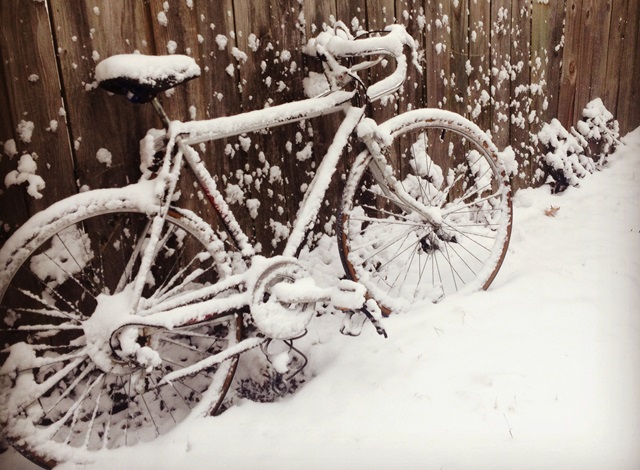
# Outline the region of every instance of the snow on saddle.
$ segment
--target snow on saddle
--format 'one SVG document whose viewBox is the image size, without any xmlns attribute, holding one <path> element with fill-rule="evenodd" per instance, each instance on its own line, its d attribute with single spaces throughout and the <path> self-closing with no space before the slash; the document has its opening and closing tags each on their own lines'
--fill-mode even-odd
<svg viewBox="0 0 640 470">
<path fill-rule="evenodd" d="M 183 55 L 156 56 L 137 54 L 122 54 L 112 56 L 100 62 L 95 68 L 95 77 L 100 86 L 107 91 L 125 96 L 134 103 L 145 103 L 150 101 L 159 93 L 199 76 L 200 68 L 193 58 Z"/>
</svg>

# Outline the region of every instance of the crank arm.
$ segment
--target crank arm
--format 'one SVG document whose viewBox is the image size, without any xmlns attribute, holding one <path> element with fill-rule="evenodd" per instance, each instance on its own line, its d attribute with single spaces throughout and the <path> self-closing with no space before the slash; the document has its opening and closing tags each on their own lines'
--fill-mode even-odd
<svg viewBox="0 0 640 470">
<path fill-rule="evenodd" d="M 210 356 L 183 369 L 177 370 L 166 375 L 159 381 L 158 386 L 169 384 L 174 381 L 190 375 L 196 374 L 202 370 L 223 362 L 269 341 L 269 338 L 261 338 L 253 337 L 241 341 L 235 345 L 224 350 L 214 355 Z"/>
<path fill-rule="evenodd" d="M 271 294 L 275 296 L 275 300 L 284 304 L 315 303 L 320 302 L 327 303 L 340 310 L 354 310 L 362 308 L 365 304 L 367 297 L 366 287 L 356 282 L 349 280 L 340 280 L 337 286 L 326 288 L 322 288 L 316 285 L 312 278 L 308 277 L 297 281 L 293 283 L 279 283 L 272 288 Z"/>
</svg>

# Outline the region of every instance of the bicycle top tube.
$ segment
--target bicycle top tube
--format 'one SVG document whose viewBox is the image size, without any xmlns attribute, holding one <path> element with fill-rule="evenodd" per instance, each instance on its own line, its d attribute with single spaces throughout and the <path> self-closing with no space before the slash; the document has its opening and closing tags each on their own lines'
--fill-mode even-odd
<svg viewBox="0 0 640 470">
<path fill-rule="evenodd" d="M 230 116 L 226 116 L 207 120 L 183 122 L 179 121 L 172 122 L 169 131 L 170 137 L 181 136 L 181 143 L 191 145 L 256 131 L 313 118 L 347 109 L 351 106 L 350 102 L 357 91 L 336 91 L 324 96 L 302 100 Z"/>
</svg>

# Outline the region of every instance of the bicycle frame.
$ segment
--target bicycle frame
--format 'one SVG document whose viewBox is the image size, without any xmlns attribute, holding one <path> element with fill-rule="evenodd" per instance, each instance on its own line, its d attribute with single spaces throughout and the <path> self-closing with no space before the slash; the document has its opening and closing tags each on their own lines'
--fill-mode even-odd
<svg viewBox="0 0 640 470">
<path fill-rule="evenodd" d="M 409 304 L 445 294 L 445 282 L 453 282 L 455 293 L 467 287 L 486 288 L 496 275 L 507 249 L 511 225 L 510 187 L 496 148 L 481 129 L 456 114 L 434 109 L 414 109 L 379 124 L 365 116 L 371 102 L 397 91 L 406 77 L 405 46 L 410 46 L 416 59 L 416 45 L 402 26 L 390 26 L 386 36 L 352 38 L 347 28 L 324 31 L 309 42 L 306 51 L 322 60 L 328 90 L 317 97 L 229 117 L 189 122 L 170 121 L 156 95 L 198 75 L 197 63 L 190 57 L 142 59 L 136 56 L 107 58 L 96 67 L 96 80 L 106 89 L 136 102 L 151 102 L 164 124 L 164 132 L 153 129 L 145 137 L 142 155 L 146 170 L 138 183 L 121 188 L 95 189 L 61 201 L 23 225 L 0 250 L 0 296 L 8 320 L 2 336 L 9 341 L 0 379 L 9 386 L 0 418 L 11 441 L 41 462 L 90 459 L 90 451 L 129 445 L 128 436 L 135 433 L 134 442 L 156 437 L 178 424 L 184 415 L 217 414 L 231 385 L 240 354 L 259 346 L 274 371 L 273 390 L 282 393 L 284 382 L 299 373 L 308 361 L 291 343 L 305 333 L 318 305 L 345 313 L 340 333 L 357 336 L 368 318 L 379 334 L 387 337 L 380 320 L 384 313 L 403 310 L 405 296 Z M 281 255 L 269 258 L 259 255 L 237 220 L 199 152 L 198 144 L 238 136 L 341 112 L 340 126 L 307 187 Z M 337 212 L 338 249 L 347 280 L 332 279 L 331 287 L 319 287 L 296 256 L 314 224 L 345 149 L 356 149 Z M 188 167 L 217 215 L 210 224 L 193 211 L 174 204 L 183 165 Z M 386 77 L 368 87 L 354 73 L 381 62 L 366 58 L 371 55 L 395 57 L 396 68 Z M 364 59 L 347 69 L 337 58 Z M 282 341 L 288 350 L 269 349 L 272 340 Z M 451 273 L 451 280 L 440 275 L 440 261 Z M 460 141 L 451 141 L 443 131 L 459 134 Z"/>
<path fill-rule="evenodd" d="M 313 98 L 229 117 L 189 122 L 169 121 L 159 102 L 154 101 L 154 106 L 166 125 L 169 139 L 162 167 L 157 176 L 156 182 L 161 202 L 149 229 L 149 243 L 145 246 L 140 267 L 135 284 L 133 305 L 138 313 L 128 324 L 170 328 L 212 318 L 216 315 L 243 307 L 251 303 L 246 290 L 222 299 L 214 298 L 221 292 L 249 283 L 267 265 L 293 261 L 298 246 L 302 243 L 307 229 L 313 224 L 338 163 L 351 135 L 364 115 L 365 107 L 353 107 L 351 101 L 357 92 L 338 91 L 319 98 Z M 231 276 L 216 284 L 178 297 L 151 308 L 140 302 L 146 272 L 152 262 L 165 216 L 168 212 L 180 173 L 183 160 L 191 170 L 207 199 L 218 215 L 223 225 L 242 254 L 247 259 L 255 257 L 255 250 L 223 197 L 200 155 L 193 147 L 198 144 L 292 123 L 320 116 L 343 112 L 344 118 L 333 141 L 322 160 L 306 192 L 282 255 L 259 263 L 252 262 L 248 272 Z M 294 299 L 309 302 L 328 301 L 331 297 L 329 290 L 316 289 L 314 298 Z"/>
<path fill-rule="evenodd" d="M 308 99 L 229 117 L 197 122 L 173 123 L 169 127 L 170 138 L 175 137 L 177 145 L 197 179 L 207 198 L 220 216 L 241 252 L 253 255 L 254 251 L 218 190 L 202 159 L 192 146 L 207 141 L 212 141 L 256 131 L 297 122 L 329 114 L 344 112 L 345 117 L 307 190 L 291 234 L 283 252 L 283 256 L 293 256 L 304 236 L 304 232 L 316 217 L 322 198 L 325 193 L 343 150 L 347 145 L 349 137 L 364 114 L 364 108 L 351 107 L 351 100 L 356 92 L 336 92 L 324 97 Z"/>
<path fill-rule="evenodd" d="M 162 169 L 158 175 L 158 187 L 164 188 L 158 212 L 152 223 L 150 238 L 143 255 L 141 270 L 149 267 L 155 251 L 152 243 L 157 243 L 164 219 L 168 211 L 180 172 L 183 159 L 190 168 L 207 199 L 218 215 L 223 225 L 242 254 L 246 259 L 255 258 L 255 250 L 224 199 L 200 155 L 193 147 L 197 144 L 284 125 L 329 114 L 344 112 L 344 117 L 306 192 L 295 219 L 292 230 L 281 255 L 254 266 L 253 261 L 247 273 L 232 276 L 212 286 L 174 298 L 170 303 L 164 302 L 161 310 L 157 305 L 151 308 L 139 304 L 146 272 L 138 273 L 135 290 L 135 308 L 138 312 L 138 319 L 132 319 L 131 324 L 141 324 L 139 316 L 147 317 L 143 324 L 169 328 L 213 318 L 217 314 L 239 309 L 252 303 L 245 291 L 220 300 L 214 297 L 223 291 L 250 283 L 266 265 L 287 262 L 294 263 L 296 251 L 303 241 L 306 232 L 313 224 L 342 154 L 353 132 L 357 130 L 364 117 L 366 106 L 357 107 L 352 105 L 357 92 L 336 91 L 326 95 L 224 118 L 190 122 L 170 121 L 158 101 L 154 101 L 154 106 L 166 125 L 169 138 Z M 402 186 L 390 172 L 385 170 L 386 162 L 382 149 L 381 137 L 376 134 L 377 124 L 368 121 L 367 135 L 359 137 L 373 157 L 374 175 L 395 190 L 393 195 L 387 191 L 387 197 L 399 204 L 419 212 L 436 227 L 441 217 L 434 209 L 422 205 L 406 194 Z M 316 289 L 314 297 L 281 299 L 283 303 L 310 303 L 331 301 L 331 290 Z"/>
<path fill-rule="evenodd" d="M 134 282 L 131 308 L 136 314 L 127 325 L 145 325 L 170 328 L 205 320 L 250 306 L 253 312 L 251 293 L 258 282 L 259 275 L 274 266 L 298 266 L 295 255 L 304 240 L 306 231 L 313 225 L 339 161 L 355 130 L 373 158 L 374 176 L 386 187 L 386 196 L 398 205 L 415 210 L 434 226 L 439 226 L 441 219 L 439 212 L 423 205 L 410 197 L 389 169 L 383 151 L 385 138 L 379 132 L 378 125 L 370 119 L 365 119 L 366 104 L 396 91 L 402 84 L 406 76 L 406 59 L 403 53 L 403 46 L 412 44 L 405 31 L 392 29 L 390 35 L 396 42 L 394 47 L 386 48 L 375 39 L 360 42 L 346 41 L 349 48 L 340 52 L 346 57 L 377 55 L 390 55 L 396 59 L 397 68 L 389 77 L 368 88 L 348 69 L 339 65 L 329 52 L 332 39 L 325 38 L 316 46 L 325 62 L 325 72 L 331 89 L 321 96 L 236 115 L 208 120 L 184 122 L 170 121 L 156 97 L 151 101 L 164 124 L 169 139 L 161 169 L 157 174 L 157 194 L 160 199 L 158 211 L 150 225 L 147 243 L 142 254 L 139 271 Z M 344 113 L 344 117 L 305 194 L 281 256 L 267 260 L 256 256 L 255 250 L 230 209 L 194 145 L 280 126 L 338 112 Z M 152 263 L 165 219 L 169 211 L 182 166 L 183 160 L 190 168 L 207 199 L 220 218 L 222 224 L 241 253 L 250 262 L 248 271 L 239 275 L 234 275 L 215 284 L 177 297 L 159 307 L 143 305 L 142 296 L 146 275 Z M 330 301 L 336 289 L 322 289 L 315 287 L 305 291 L 314 293 L 303 298 L 289 290 L 277 298 L 281 304 L 313 303 Z M 365 304 L 365 293 L 349 285 L 347 291 L 354 293 L 354 298 L 361 299 L 359 310 Z M 221 291 L 234 288 L 240 292 L 219 299 L 215 298 Z M 296 335 L 303 331 L 311 316 L 302 319 Z M 344 84 L 354 83 L 353 91 L 344 91 Z M 365 64 L 365 68 L 378 62 L 372 61 Z M 265 261 L 256 263 L 258 257 Z M 263 331 L 268 336 L 275 336 Z"/>
</svg>

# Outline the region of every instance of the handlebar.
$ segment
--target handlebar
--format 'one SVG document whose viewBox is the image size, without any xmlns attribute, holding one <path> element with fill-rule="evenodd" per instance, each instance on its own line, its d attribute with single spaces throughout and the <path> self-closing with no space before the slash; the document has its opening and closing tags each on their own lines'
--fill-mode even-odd
<svg viewBox="0 0 640 470">
<path fill-rule="evenodd" d="M 417 60 L 417 45 L 413 37 L 409 35 L 404 26 L 395 24 L 386 27 L 384 36 L 353 37 L 342 23 L 338 23 L 335 28 L 324 31 L 307 43 L 306 54 L 322 58 L 327 63 L 332 75 L 346 74 L 353 77 L 353 72 L 375 65 L 383 59 L 367 62 L 365 66 L 348 68 L 340 64 L 337 59 L 342 58 L 363 57 L 376 55 L 394 57 L 396 64 L 395 70 L 388 76 L 368 87 L 367 94 L 369 101 L 375 101 L 398 90 L 404 83 L 407 73 L 407 58 L 404 53 L 405 46 L 410 47 L 413 63 L 421 73 L 421 68 Z"/>
</svg>

